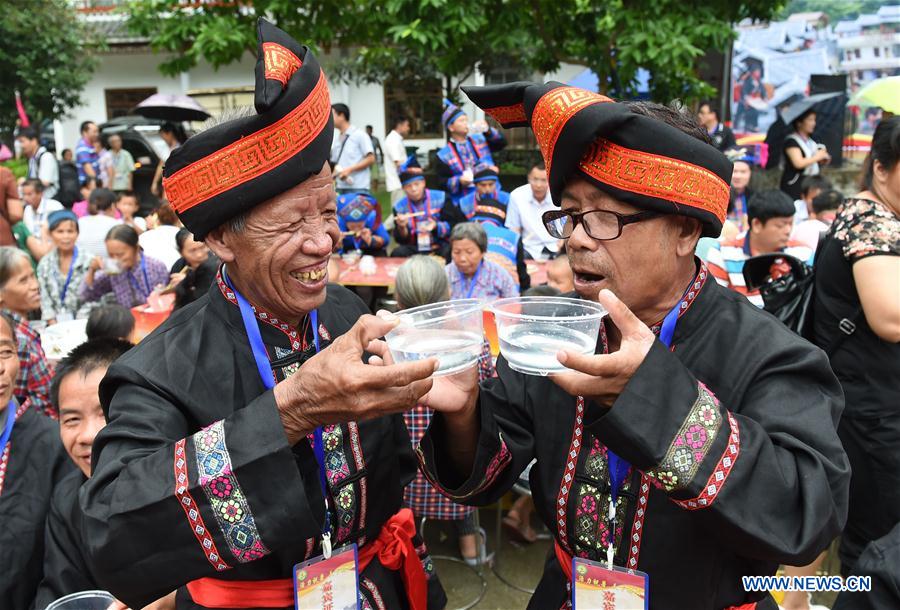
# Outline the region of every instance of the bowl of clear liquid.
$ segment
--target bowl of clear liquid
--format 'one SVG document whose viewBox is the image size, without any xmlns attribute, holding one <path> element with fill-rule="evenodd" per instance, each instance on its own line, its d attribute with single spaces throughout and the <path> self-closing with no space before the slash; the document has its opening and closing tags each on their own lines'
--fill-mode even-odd
<svg viewBox="0 0 900 610">
<path fill-rule="evenodd" d="M 495 317 L 501 353 L 513 370 L 532 375 L 544 375 L 570 371 L 557 360 L 557 353 L 563 349 L 588 354 L 595 353 L 601 320 L 608 312 L 599 303 L 574 298 L 558 297 L 515 297 L 495 301 L 490 308 Z"/>
<path fill-rule="evenodd" d="M 475 365 L 481 356 L 484 339 L 483 334 L 482 305 L 478 299 L 462 299 L 436 303 L 403 310 L 395 314 L 400 320 L 400 324 L 384 336 L 395 363 L 415 361 L 433 357 L 438 358 L 439 366 L 434 376 L 450 375 Z"/>
<path fill-rule="evenodd" d="M 113 605 L 116 601 L 114 597 L 106 591 L 96 590 L 90 590 L 70 594 L 58 599 L 47 606 L 45 610 L 106 610 Z"/>
</svg>

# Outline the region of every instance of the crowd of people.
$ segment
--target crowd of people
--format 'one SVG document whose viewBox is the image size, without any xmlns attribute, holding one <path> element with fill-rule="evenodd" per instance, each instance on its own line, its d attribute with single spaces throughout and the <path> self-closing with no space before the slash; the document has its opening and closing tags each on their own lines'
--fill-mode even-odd
<svg viewBox="0 0 900 610">
<path fill-rule="evenodd" d="M 0 424 L 0 548 L 15 549 L 0 580 L 0 608 L 39 608 L 71 592 L 104 588 L 130 608 L 291 607 L 296 595 L 293 565 L 328 566 L 334 550 L 354 543 L 360 608 L 440 609 L 447 595 L 416 525 L 420 517 L 453 521 L 462 557 L 472 565 L 484 559 L 472 508 L 496 503 L 527 473 L 532 497 L 521 497 L 503 521 L 520 540 L 534 542 L 533 513 L 554 542 L 529 608 L 565 608 L 585 561 L 649 573 L 643 586 L 651 608 L 775 609 L 771 596 L 742 588 L 742 575 L 815 574 L 830 543 L 840 535 L 841 574 L 874 576 L 872 593 L 841 594 L 835 609 L 898 607 L 896 562 L 878 561 L 900 546 L 900 117 L 884 117 L 876 128 L 858 192 L 845 197 L 819 171 L 830 157 L 813 142 L 814 112 L 798 117 L 784 149 L 785 175 L 780 189 L 751 189 L 754 162 L 707 102 L 696 115 L 651 102 L 620 102 L 557 82 L 465 88 L 466 95 L 501 128 L 531 126 L 545 158 L 528 169 L 527 183 L 507 193 L 493 155 L 506 144 L 500 128 L 470 120 L 448 100 L 441 120 L 449 140 L 436 154 L 436 189 L 403 143 L 410 120 L 398 116 L 382 145 L 350 122 L 351 108 L 331 101 L 313 52 L 262 19 L 255 109 L 185 139 L 179 128 L 169 130 L 172 151 L 153 183 L 164 204 L 144 219 L 130 178 L 133 161 L 114 136 L 101 148 L 96 124 L 86 122 L 74 156 L 80 196 L 63 198 L 62 165 L 27 127 L 18 135 L 29 173 L 20 182 L 0 167 Z M 349 289 L 328 282 L 328 263 L 337 251 L 406 257 L 393 287 L 399 310 L 455 299 L 561 294 L 600 302 L 607 310 L 593 354 L 562 350 L 557 357 L 570 373 L 539 377 L 516 372 L 484 344 L 477 366 L 454 376 L 433 378 L 435 358 L 395 363 L 381 338 L 397 324 L 396 315 L 372 313 Z M 811 273 L 811 330 L 801 336 L 769 313 L 765 290 L 746 281 L 748 260 L 773 254 L 772 282 L 799 265 Z M 264 171 L 209 182 L 196 178 L 210 158 L 276 135 L 286 120 L 302 121 L 310 136 L 273 155 Z M 53 365 L 42 350 L 39 329 L 85 319 L 86 341 Z M 173 312 L 158 331 L 134 346 L 132 309 L 174 292 Z M 393 212 L 384 219 L 371 182 L 378 151 Z M 547 286 L 531 286 L 526 260 L 547 260 Z M 790 592 L 782 604 L 788 610 L 812 608 L 805 592 Z M 623 171 L 634 160 L 648 171 Z M 288 112 L 304 104 L 308 117 Z"/>
</svg>

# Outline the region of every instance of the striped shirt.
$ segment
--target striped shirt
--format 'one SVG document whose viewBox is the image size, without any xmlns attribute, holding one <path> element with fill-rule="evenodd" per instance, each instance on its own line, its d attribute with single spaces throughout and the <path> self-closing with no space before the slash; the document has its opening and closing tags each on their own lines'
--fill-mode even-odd
<svg viewBox="0 0 900 610">
<path fill-rule="evenodd" d="M 764 305 L 763 300 L 758 290 L 748 291 L 746 287 L 743 275 L 744 262 L 752 256 L 746 233 L 742 233 L 736 239 L 724 242 L 717 242 L 708 250 L 706 261 L 710 271 L 718 283 L 746 296 L 755 305 L 761 309 Z M 814 257 L 814 250 L 801 242 L 792 240 L 780 251 L 812 265 Z"/>
</svg>

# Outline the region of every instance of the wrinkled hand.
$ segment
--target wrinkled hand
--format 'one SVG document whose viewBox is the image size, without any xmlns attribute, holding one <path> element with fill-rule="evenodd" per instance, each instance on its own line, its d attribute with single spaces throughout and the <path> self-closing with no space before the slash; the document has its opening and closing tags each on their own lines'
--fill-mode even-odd
<svg viewBox="0 0 900 610">
<path fill-rule="evenodd" d="M 335 340 L 332 344 L 310 359 L 292 377 L 274 386 L 275 399 L 289 442 L 293 445 L 318 426 L 373 418 L 411 409 L 432 387 L 431 375 L 438 363 L 434 358 L 409 363 L 375 365 L 362 363 L 363 350 L 370 349 L 383 361 L 387 353 L 385 344 L 373 341 L 390 331 L 398 322 L 383 320 L 371 315 L 363 315 L 349 331 Z"/>
<path fill-rule="evenodd" d="M 570 395 L 588 398 L 603 406 L 611 407 L 628 382 L 643 362 L 655 340 L 653 332 L 630 311 L 611 291 L 604 289 L 598 294 L 598 300 L 609 312 L 610 319 L 621 333 L 621 341 L 619 350 L 609 354 L 586 355 L 567 350 L 561 351 L 557 357 L 562 364 L 576 372 L 551 375 L 552 380 Z"/>
</svg>

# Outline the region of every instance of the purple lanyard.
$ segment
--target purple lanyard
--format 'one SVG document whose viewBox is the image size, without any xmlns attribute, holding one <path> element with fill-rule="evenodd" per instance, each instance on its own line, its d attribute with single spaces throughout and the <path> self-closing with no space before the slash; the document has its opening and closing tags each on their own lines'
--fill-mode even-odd
<svg viewBox="0 0 900 610">
<path fill-rule="evenodd" d="M 231 282 L 223 267 L 223 275 L 226 283 L 234 293 L 240 310 L 244 326 L 262 383 L 267 390 L 271 390 L 275 385 L 274 375 L 271 366 L 261 335 L 253 308 L 234 286 Z M 318 466 L 320 486 L 325 503 L 325 521 L 322 531 L 323 536 L 322 545 L 325 558 L 331 558 L 331 544 L 330 539 L 331 525 L 327 479 L 325 469 L 323 434 L 321 427 L 317 427 L 314 432 L 313 449 Z M 317 310 L 312 310 L 309 315 L 312 328 L 316 353 L 320 351 L 320 344 L 317 319 Z"/>
</svg>

